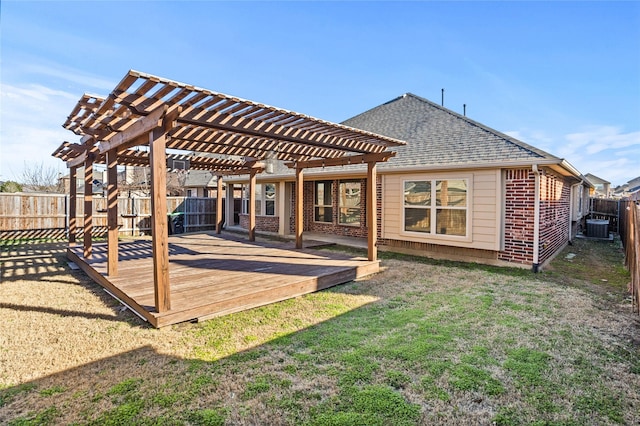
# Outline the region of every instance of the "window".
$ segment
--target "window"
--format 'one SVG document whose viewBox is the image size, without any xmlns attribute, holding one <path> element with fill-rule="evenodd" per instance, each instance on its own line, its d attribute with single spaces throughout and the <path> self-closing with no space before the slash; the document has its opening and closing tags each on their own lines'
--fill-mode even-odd
<svg viewBox="0 0 640 426">
<path fill-rule="evenodd" d="M 275 216 L 276 193 L 276 189 L 275 184 L 265 184 L 264 187 L 265 211 L 264 214 L 270 216 Z"/>
<path fill-rule="evenodd" d="M 315 181 L 315 188 L 314 211 L 314 220 L 317 222 L 326 222 L 333 223 L 333 186 L 332 181 Z"/>
<path fill-rule="evenodd" d="M 192 191 L 193 190 L 189 189 L 187 191 L 187 197 L 192 197 Z"/>
<path fill-rule="evenodd" d="M 276 210 L 276 185 L 267 183 L 268 184 L 256 184 L 254 204 L 255 202 L 256 215 L 264 215 L 275 216 Z M 249 185 L 244 184 L 242 187 L 242 196 L 241 213 L 245 214 L 249 214 L 249 208 L 250 196 Z"/>
<path fill-rule="evenodd" d="M 255 191 L 255 209 L 256 215 L 261 215 L 262 213 L 262 195 L 263 185 L 261 184 L 256 184 Z M 248 193 L 249 195 L 249 190 Z"/>
<path fill-rule="evenodd" d="M 341 224 L 359 226 L 360 224 L 361 189 L 361 185 L 360 181 L 341 181 L 339 184 L 339 223 Z"/>
<path fill-rule="evenodd" d="M 415 232 L 429 234 L 455 236 L 467 236 L 467 204 L 468 187 L 466 179 L 404 181 L 404 231 Z"/>
</svg>

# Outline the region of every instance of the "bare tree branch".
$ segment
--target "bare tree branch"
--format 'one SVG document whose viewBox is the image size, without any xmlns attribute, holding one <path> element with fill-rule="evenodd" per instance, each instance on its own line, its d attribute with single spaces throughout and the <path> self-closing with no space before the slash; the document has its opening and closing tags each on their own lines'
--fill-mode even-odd
<svg viewBox="0 0 640 426">
<path fill-rule="evenodd" d="M 53 166 L 45 167 L 44 162 L 36 163 L 29 163 L 25 162 L 23 171 L 19 179 L 23 186 L 24 192 L 62 193 L 64 190 L 59 174 Z"/>
</svg>

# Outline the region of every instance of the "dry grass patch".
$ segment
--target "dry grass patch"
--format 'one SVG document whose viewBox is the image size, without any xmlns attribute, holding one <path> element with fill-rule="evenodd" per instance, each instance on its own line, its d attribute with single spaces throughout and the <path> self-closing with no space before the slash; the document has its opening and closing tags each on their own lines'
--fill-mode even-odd
<svg viewBox="0 0 640 426">
<path fill-rule="evenodd" d="M 18 424 L 280 424 L 284 425 L 379 424 L 495 424 L 563 423 L 633 424 L 640 422 L 640 354 L 637 338 L 640 325 L 625 297 L 620 253 L 615 246 L 591 246 L 586 242 L 568 267 L 562 254 L 549 271 L 536 275 L 526 271 L 394 256 L 384 259 L 385 271 L 369 278 L 310 295 L 197 324 L 182 324 L 154 331 L 109 298 L 82 273 L 68 270 L 61 248 L 42 248 L 54 261 L 43 272 L 26 259 L 41 259 L 36 249 L 9 273 L 3 270 L 0 317 L 0 422 Z M 574 272 L 574 262 L 586 262 L 597 269 L 598 280 Z M 18 273 L 34 266 L 36 272 Z"/>
</svg>

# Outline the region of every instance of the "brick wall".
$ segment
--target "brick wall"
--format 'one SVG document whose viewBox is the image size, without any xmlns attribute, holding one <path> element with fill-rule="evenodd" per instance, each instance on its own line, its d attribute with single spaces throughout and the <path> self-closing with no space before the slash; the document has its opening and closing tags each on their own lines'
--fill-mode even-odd
<svg viewBox="0 0 640 426">
<path fill-rule="evenodd" d="M 540 205 L 540 216 L 539 263 L 542 264 L 567 243 L 570 223 L 569 217 L 570 211 L 570 201 L 571 197 L 570 184 L 562 177 L 548 170 L 544 170 L 541 174 L 540 191 L 541 200 Z"/>
<path fill-rule="evenodd" d="M 533 264 L 534 219 L 535 177 L 532 169 L 515 169 L 505 171 L 505 198 L 504 215 L 505 221 L 504 250 L 498 253 L 498 258 L 505 261 L 524 264 Z"/>
<path fill-rule="evenodd" d="M 532 170 L 528 169 L 506 170 L 505 185 L 505 222 L 504 251 L 499 252 L 498 259 L 510 262 L 528 264 L 533 262 L 535 182 L 535 176 Z M 570 184 L 562 177 L 549 170 L 545 169 L 540 171 L 540 209 L 539 250 L 538 263 L 542 264 L 568 242 L 570 202 Z"/>
<path fill-rule="evenodd" d="M 279 216 L 256 216 L 256 231 L 269 232 L 277 233 L 279 230 Z M 240 226 L 245 229 L 249 229 L 249 214 L 239 214 Z"/>
<path fill-rule="evenodd" d="M 343 225 L 338 223 L 339 206 L 339 180 L 332 180 L 333 184 L 333 215 L 331 223 L 317 222 L 314 221 L 314 188 L 315 184 L 312 180 L 304 182 L 303 197 L 304 195 L 303 203 L 304 217 L 303 230 L 315 233 L 320 233 L 336 235 L 340 236 L 367 237 L 366 218 L 366 213 L 365 209 L 366 203 L 366 179 L 360 179 L 361 193 L 360 226 L 348 225 Z M 295 194 L 295 182 L 293 185 L 293 194 L 291 198 L 291 207 L 292 215 L 290 219 L 290 232 L 295 233 Z"/>
</svg>

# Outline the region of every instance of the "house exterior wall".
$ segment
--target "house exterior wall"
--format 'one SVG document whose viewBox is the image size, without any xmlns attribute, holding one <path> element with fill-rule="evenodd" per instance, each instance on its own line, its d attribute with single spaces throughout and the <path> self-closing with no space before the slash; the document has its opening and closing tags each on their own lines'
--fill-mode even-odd
<svg viewBox="0 0 640 426">
<path fill-rule="evenodd" d="M 498 259 L 514 263 L 534 264 L 535 180 L 535 175 L 532 169 L 505 170 L 505 195 L 504 248 L 498 255 Z M 538 264 L 542 265 L 567 244 L 569 237 L 570 218 L 572 198 L 571 183 L 565 178 L 548 169 L 542 169 L 540 173 L 540 201 L 538 251 Z"/>
<path fill-rule="evenodd" d="M 278 233 L 279 229 L 279 216 L 260 216 L 256 215 L 256 231 Z M 249 228 L 249 214 L 240 213 L 239 216 L 240 226 L 245 229 Z"/>
<path fill-rule="evenodd" d="M 535 198 L 535 175 L 531 169 L 511 169 L 504 171 L 504 249 L 497 255 L 499 259 L 509 262 L 525 264 L 533 264 Z"/>
<path fill-rule="evenodd" d="M 500 214 L 501 209 L 500 200 L 500 174 L 495 170 L 478 170 L 472 171 L 432 173 L 420 173 L 384 175 L 384 182 L 382 190 L 382 228 L 381 232 L 382 244 L 389 244 L 389 241 L 405 241 L 415 243 L 417 248 L 424 244 L 424 250 L 432 250 L 438 246 L 453 246 L 466 249 L 498 251 L 500 242 L 499 236 Z M 467 205 L 468 212 L 467 221 L 467 236 L 451 236 L 427 234 L 422 235 L 404 231 L 404 181 L 434 180 L 434 179 L 466 179 L 468 188 Z"/>
<path fill-rule="evenodd" d="M 339 184 L 340 180 L 334 179 L 329 179 L 333 184 L 332 209 L 332 222 L 315 222 L 314 214 L 315 181 L 305 181 L 303 192 L 303 211 L 304 217 L 303 230 L 315 233 L 319 233 L 364 238 L 368 235 L 366 224 L 366 179 L 348 179 L 351 181 L 356 180 L 360 181 L 361 200 L 360 203 L 360 225 L 350 225 L 340 224 L 338 219 L 339 209 Z M 295 182 L 292 186 L 291 211 L 295 212 Z M 295 224 L 293 215 L 292 213 L 289 223 L 289 233 L 295 233 Z"/>
<path fill-rule="evenodd" d="M 504 262 L 529 266 L 534 263 L 534 235 L 536 178 L 532 168 L 469 170 L 456 172 L 386 174 L 377 176 L 378 247 L 383 250 L 460 260 L 472 260 L 488 263 Z M 466 179 L 468 191 L 467 198 L 467 235 L 458 237 L 428 234 L 421 235 L 404 231 L 404 181 Z M 540 171 L 540 215 L 538 264 L 543 264 L 568 242 L 572 197 L 571 182 L 548 168 Z M 318 222 L 314 220 L 315 180 L 304 181 L 303 201 L 304 219 L 303 230 L 309 232 L 363 238 L 367 237 L 365 195 L 361 199 L 360 226 L 351 226 L 338 223 L 338 187 L 340 180 L 330 179 L 333 183 L 333 215 L 331 223 Z M 279 216 L 256 216 L 256 230 L 277 233 L 279 229 Z M 291 212 L 295 212 L 295 182 L 289 185 L 291 192 L 289 203 Z M 295 219 L 292 214 L 285 221 L 288 225 L 288 233 L 295 233 Z M 240 223 L 243 228 L 248 228 L 248 215 L 240 215 Z M 366 195 L 366 179 L 360 179 L 361 193 Z"/>
<path fill-rule="evenodd" d="M 539 250 L 539 259 L 538 263 L 542 264 L 553 256 L 554 253 L 563 248 L 568 241 L 569 236 L 571 196 L 571 184 L 564 178 L 548 170 L 542 170 L 540 180 L 540 227 Z"/>
</svg>

